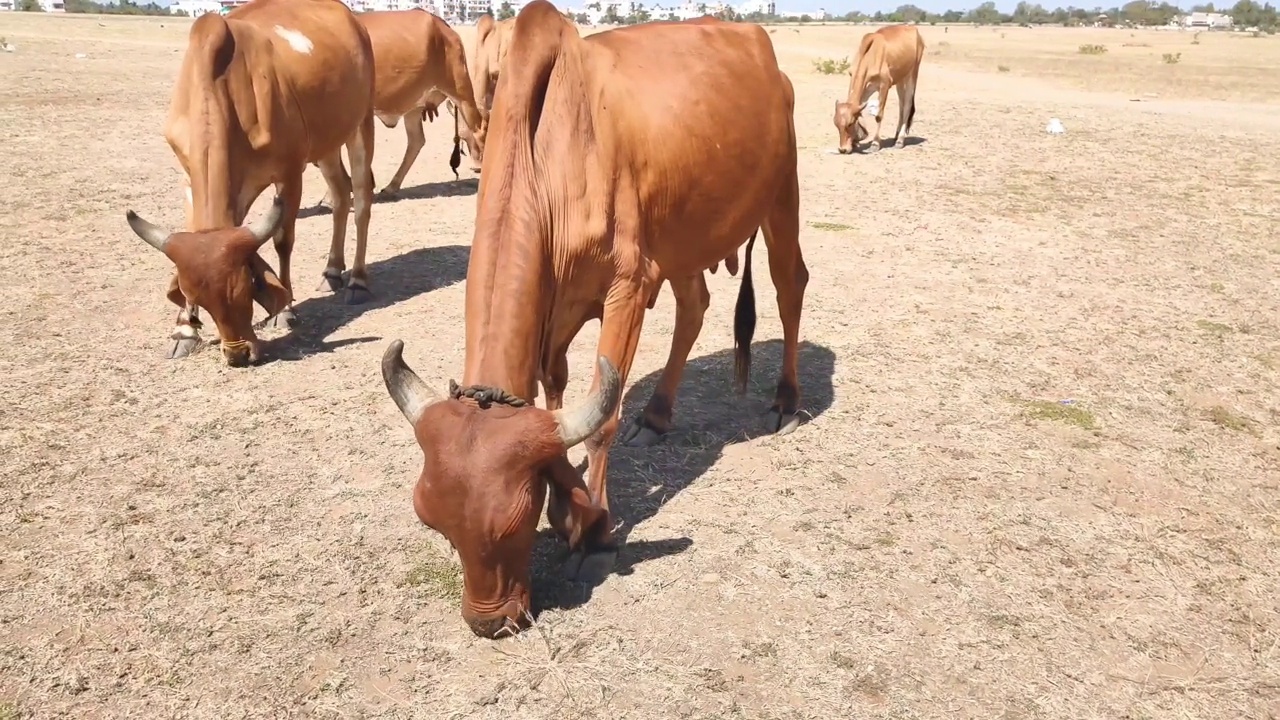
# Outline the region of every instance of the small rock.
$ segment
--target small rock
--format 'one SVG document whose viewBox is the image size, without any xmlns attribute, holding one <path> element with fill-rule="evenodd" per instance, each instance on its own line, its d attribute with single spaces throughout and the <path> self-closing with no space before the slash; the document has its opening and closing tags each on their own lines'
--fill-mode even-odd
<svg viewBox="0 0 1280 720">
<path fill-rule="evenodd" d="M 704 584 L 715 584 L 721 582 L 721 576 L 715 572 L 702 575 L 699 579 L 699 581 Z"/>
<path fill-rule="evenodd" d="M 178 533 L 173 536 L 173 540 L 176 542 L 184 542 L 186 539 L 185 535 L 181 533 Z"/>
</svg>

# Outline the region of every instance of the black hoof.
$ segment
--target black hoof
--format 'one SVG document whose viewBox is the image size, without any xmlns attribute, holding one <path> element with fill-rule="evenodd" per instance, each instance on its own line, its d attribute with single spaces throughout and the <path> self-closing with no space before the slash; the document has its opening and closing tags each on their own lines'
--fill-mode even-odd
<svg viewBox="0 0 1280 720">
<path fill-rule="evenodd" d="M 641 414 L 627 428 L 621 439 L 623 445 L 629 447 L 644 448 L 651 447 L 661 442 L 664 438 L 665 434 L 650 426 Z"/>
<path fill-rule="evenodd" d="M 563 567 L 563 575 L 567 580 L 592 584 L 599 584 L 612 572 L 618 553 L 616 548 L 609 547 L 588 553 L 577 551 L 570 554 Z"/>
<path fill-rule="evenodd" d="M 202 341 L 198 338 L 183 338 L 174 339 L 170 349 L 167 355 L 167 359 L 181 359 L 193 354 L 201 347 Z"/>
<path fill-rule="evenodd" d="M 316 289 L 318 291 L 325 291 L 336 292 L 344 288 L 346 283 L 341 273 L 332 273 L 326 270 L 322 275 L 322 279 Z"/>
<path fill-rule="evenodd" d="M 344 303 L 348 305 L 360 305 L 372 299 L 373 295 L 367 288 L 359 285 L 349 285 L 344 292 Z"/>
<path fill-rule="evenodd" d="M 795 414 L 783 414 L 778 407 L 773 407 L 766 414 L 765 429 L 769 432 L 779 436 L 783 436 L 791 434 L 800 424 L 799 416 Z"/>
<path fill-rule="evenodd" d="M 399 188 L 392 189 L 394 188 L 384 188 L 376 193 L 374 197 L 375 202 L 376 201 L 396 199 L 399 193 Z"/>
</svg>

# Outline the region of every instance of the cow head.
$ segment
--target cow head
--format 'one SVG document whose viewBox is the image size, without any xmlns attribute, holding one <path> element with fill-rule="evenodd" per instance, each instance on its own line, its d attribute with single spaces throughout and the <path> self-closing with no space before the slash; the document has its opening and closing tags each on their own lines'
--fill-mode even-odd
<svg viewBox="0 0 1280 720">
<path fill-rule="evenodd" d="M 842 154 L 849 154 L 853 152 L 858 144 L 865 138 L 866 132 L 859 121 L 862 107 L 846 102 L 837 101 L 835 104 L 834 123 L 838 131 L 839 137 L 838 151 Z"/>
<path fill-rule="evenodd" d="M 225 361 L 232 367 L 241 367 L 258 361 L 260 354 L 257 339 L 252 326 L 253 304 L 256 300 L 271 316 L 278 313 L 290 303 L 290 295 L 270 266 L 256 252 L 276 233 L 282 217 L 283 199 L 277 196 L 267 217 L 247 226 L 192 232 L 168 233 L 129 210 L 125 217 L 133 231 L 146 243 L 165 254 L 175 264 L 176 272 L 168 293 L 169 299 L 182 308 L 204 307 L 216 324 Z"/>
<path fill-rule="evenodd" d="M 463 399 L 443 399 L 433 394 L 402 359 L 403 342 L 395 339 L 384 353 L 381 370 L 389 394 L 411 425 L 425 459 L 413 495 L 414 510 L 421 521 L 444 536 L 458 552 L 464 573 L 462 616 L 474 633 L 488 639 L 526 627 L 531 604 L 530 564 L 540 512 L 549 486 L 548 521 L 573 550 L 594 550 L 594 539 L 609 529 L 609 513 L 591 499 L 584 484 L 564 453 L 593 434 L 612 416 L 622 392 L 617 370 L 603 357 L 599 357 L 600 383 L 597 391 L 578 408 L 550 411 L 530 405 L 521 407 L 494 404 L 484 408 Z"/>
</svg>

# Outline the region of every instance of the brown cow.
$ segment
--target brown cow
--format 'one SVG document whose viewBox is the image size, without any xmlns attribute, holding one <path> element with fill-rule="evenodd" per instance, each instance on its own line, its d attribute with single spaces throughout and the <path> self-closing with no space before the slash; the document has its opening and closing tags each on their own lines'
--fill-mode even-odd
<svg viewBox="0 0 1280 720">
<path fill-rule="evenodd" d="M 253 302 L 257 299 L 278 326 L 294 324 L 290 263 L 304 170 L 308 163 L 319 164 L 332 194 L 345 199 L 334 212 L 332 242 L 321 288 L 346 288 L 346 302 L 356 305 L 369 297 L 365 259 L 372 198 L 373 110 L 373 56 L 368 35 L 347 6 L 331 0 L 253 0 L 224 16 L 208 13 L 194 21 L 173 95 L 163 134 L 185 171 L 187 232 L 169 235 L 129 211 L 127 220 L 137 235 L 171 259 L 177 267 L 167 295 L 180 309 L 169 358 L 186 357 L 199 343 L 199 308 L 207 310 L 217 326 L 226 363 L 239 367 L 259 360 L 260 350 L 252 326 Z M 261 224 L 247 235 L 238 228 L 255 198 L 273 183 L 280 200 L 280 220 L 269 224 L 280 263 L 279 281 L 255 251 L 265 240 Z M 353 187 L 357 242 L 353 267 L 344 283 L 344 243 Z M 353 178 L 348 178 L 339 156 L 344 144 L 353 165 Z"/>
<path fill-rule="evenodd" d="M 902 147 L 913 122 L 915 110 L 915 93 L 920 64 L 924 55 L 924 43 L 916 27 L 912 25 L 893 25 L 865 34 L 861 41 L 855 66 L 851 71 L 851 79 L 846 102 L 836 101 L 834 119 L 839 135 L 839 153 L 850 154 L 866 137 L 866 131 L 859 122 L 862 113 L 869 110 L 875 118 L 876 127 L 870 148 L 872 152 L 880 149 L 880 131 L 889 90 L 896 85 L 899 102 L 899 117 L 894 138 L 894 147 Z"/>
<path fill-rule="evenodd" d="M 771 431 L 790 432 L 798 422 L 798 328 L 808 274 L 799 247 L 799 202 L 793 87 L 780 69 L 766 31 L 758 26 L 710 20 L 648 23 L 583 37 L 547 0 L 536 0 L 521 10 L 495 97 L 466 286 L 466 349 L 463 387 L 451 386 L 449 399 L 436 403 L 401 358 L 402 342 L 394 341 L 383 357 L 383 374 L 389 393 L 412 425 L 425 459 L 413 496 L 417 515 L 457 547 L 464 571 L 463 616 L 476 634 L 489 637 L 524 626 L 529 605 L 529 558 L 545 488 L 551 487 L 547 518 L 574 551 L 567 571 L 582 578 L 606 569 L 617 551 L 606 486 L 607 454 L 619 427 L 618 400 L 632 364 L 647 306 L 663 279 L 670 283 L 677 301 L 676 328 L 667 365 L 638 426 L 657 435 L 670 427 L 675 390 L 710 301 L 703 273 L 763 228 L 784 331 L 783 366 L 769 420 Z M 557 367 L 578 330 L 592 318 L 602 318 L 597 364 L 590 397 L 581 408 L 558 415 L 568 367 Z M 737 386 L 744 392 L 755 298 L 745 269 L 735 321 Z M 564 454 L 565 448 L 586 441 L 589 481 L 580 480 Z M 546 410 L 530 407 L 541 379 L 547 392 Z"/>
<path fill-rule="evenodd" d="M 421 9 L 404 10 L 363 12 L 356 16 L 369 34 L 375 56 L 375 114 L 385 127 L 394 128 L 403 117 L 407 139 L 405 154 L 393 178 L 378 194 L 378 198 L 392 198 L 397 195 L 410 168 L 425 145 L 423 121 L 429 101 L 433 110 L 439 99 L 448 98 L 462 110 L 462 119 L 471 131 L 467 135 L 473 164 L 481 163 L 484 134 L 480 113 L 475 101 L 464 46 L 457 32 L 438 16 Z M 455 114 L 455 171 L 460 135 L 459 120 Z M 328 195 L 320 204 L 330 205 Z"/>
<path fill-rule="evenodd" d="M 491 15 L 486 13 L 479 18 L 476 27 L 476 43 L 473 49 L 470 64 L 473 94 L 480 107 L 483 127 L 487 128 L 488 117 L 492 106 L 497 83 L 506 59 L 516 17 L 495 22 Z M 466 143 L 472 159 L 472 170 L 478 173 L 481 169 L 481 160 L 477 152 L 477 145 L 468 128 L 459 128 L 459 134 Z M 423 117 L 434 119 L 440 103 L 444 101 L 443 94 L 436 93 L 424 109 Z M 455 126 L 457 126 L 456 108 L 451 108 L 455 119 Z"/>
<path fill-rule="evenodd" d="M 473 90 L 476 100 L 482 105 L 482 115 L 487 119 L 492 109 L 497 85 L 508 55 L 516 21 L 514 17 L 495 22 L 490 14 L 480 16 L 476 26 L 476 42 L 471 63 Z"/>
</svg>

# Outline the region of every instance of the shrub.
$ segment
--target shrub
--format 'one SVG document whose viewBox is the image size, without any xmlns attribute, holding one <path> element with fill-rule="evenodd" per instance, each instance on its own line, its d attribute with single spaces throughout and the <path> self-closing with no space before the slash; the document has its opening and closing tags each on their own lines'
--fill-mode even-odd
<svg viewBox="0 0 1280 720">
<path fill-rule="evenodd" d="M 1107 52 L 1106 46 L 1098 44 L 1085 44 L 1079 46 L 1078 50 L 1079 54 L 1092 55 L 1101 55 Z"/>
<path fill-rule="evenodd" d="M 847 57 L 838 60 L 825 58 L 813 61 L 814 68 L 818 73 L 828 75 L 845 73 L 849 71 L 851 64 Z"/>
</svg>

